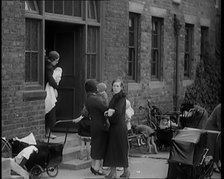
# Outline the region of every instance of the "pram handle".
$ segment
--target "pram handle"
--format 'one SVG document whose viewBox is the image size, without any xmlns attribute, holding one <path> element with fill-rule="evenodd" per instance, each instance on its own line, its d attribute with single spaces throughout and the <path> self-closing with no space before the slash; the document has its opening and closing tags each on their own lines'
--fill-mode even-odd
<svg viewBox="0 0 224 179">
<path fill-rule="evenodd" d="M 57 120 L 59 121 L 55 121 L 57 122 L 55 123 L 53 129 L 57 124 L 64 123 L 73 123 L 73 120 Z M 63 147 L 65 145 L 67 138 L 68 130 L 70 126 L 69 124 L 66 128 L 65 141 L 64 139 Z M 49 144 L 50 136 L 52 131 L 51 128 L 48 136 L 47 144 L 48 142 Z"/>
<path fill-rule="evenodd" d="M 204 154 L 203 155 L 200 163 L 199 166 L 202 165 L 206 157 L 209 150 L 207 147 L 205 150 L 204 148 Z"/>
</svg>

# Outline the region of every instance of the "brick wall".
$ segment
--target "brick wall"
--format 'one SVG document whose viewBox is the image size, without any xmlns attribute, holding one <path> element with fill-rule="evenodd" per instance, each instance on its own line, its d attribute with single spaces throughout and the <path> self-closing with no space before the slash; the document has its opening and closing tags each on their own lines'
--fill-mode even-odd
<svg viewBox="0 0 224 179">
<path fill-rule="evenodd" d="M 127 81 L 126 76 L 127 70 L 128 48 L 128 30 L 129 0 L 109 0 L 104 2 L 104 16 L 102 24 L 102 81 L 105 81 L 110 89 L 112 80 L 118 77 L 123 78 L 125 83 L 125 90 L 128 94 L 128 97 L 131 101 L 135 111 L 135 115 L 134 119 L 137 120 L 144 114 L 137 109 L 141 105 L 146 106 L 146 99 L 150 97 L 153 103 L 161 107 L 163 111 L 172 110 L 173 106 L 175 67 L 175 43 L 173 25 L 173 15 L 176 14 L 182 26 L 179 38 L 179 88 L 180 99 L 183 98 L 186 87 L 194 81 L 192 80 L 184 80 L 183 75 L 184 49 L 184 42 L 185 32 L 184 27 L 186 19 L 193 21 L 195 26 L 194 37 L 194 55 L 192 75 L 194 79 L 196 65 L 199 61 L 200 49 L 200 29 L 201 21 L 205 22 L 209 22 L 210 36 L 210 41 L 213 48 L 215 44 L 215 18 L 214 0 L 182 0 L 179 5 L 172 3 L 172 0 L 131 0 L 129 1 L 138 3 L 143 7 L 141 17 L 139 58 L 140 66 L 140 82 L 138 83 Z M 2 136 L 11 137 L 15 136 L 20 137 L 27 135 L 32 131 L 37 139 L 43 137 L 44 131 L 44 100 L 36 98 L 36 100 L 24 101 L 25 83 L 24 85 L 25 37 L 25 27 L 24 6 L 23 1 L 18 0 L 14 1 L 2 1 L 2 31 Z M 163 81 L 152 81 L 150 75 L 151 43 L 151 16 L 162 15 L 164 19 L 164 37 L 163 60 Z M 112 94 L 108 90 L 110 96 Z"/>
<path fill-rule="evenodd" d="M 23 93 L 25 88 L 24 79 L 25 48 L 25 29 L 24 6 L 24 2 L 16 0 L 17 1 L 2 1 L 2 119 L 2 136 L 9 138 L 17 136 L 18 137 L 23 137 L 27 135 L 32 131 L 37 139 L 43 137 L 44 133 L 44 100 L 29 101 L 25 102 L 23 98 Z"/>
<path fill-rule="evenodd" d="M 128 57 L 128 33 L 125 31 L 128 31 L 128 20 L 129 2 L 124 0 L 110 0 L 106 5 L 103 33 L 104 37 L 104 51 L 103 80 L 109 84 L 109 88 L 111 88 L 111 81 L 115 78 L 120 77 L 124 77 L 126 83 L 125 88 L 128 93 L 128 97 L 132 103 L 136 114 L 134 118 L 135 120 L 139 120 L 143 114 L 138 108 L 140 105 L 145 106 L 147 98 L 151 98 L 152 102 L 161 108 L 163 112 L 170 110 L 173 110 L 173 100 L 175 80 L 175 61 L 176 55 L 175 47 L 176 43 L 174 34 L 173 21 L 174 14 L 176 14 L 182 26 L 179 37 L 179 95 L 180 103 L 183 98 L 186 87 L 192 83 L 194 79 L 196 66 L 200 59 L 200 30 L 202 19 L 206 19 L 206 22 L 209 21 L 210 37 L 211 46 L 214 47 L 215 40 L 214 35 L 215 19 L 214 21 L 215 14 L 214 1 L 210 0 L 200 0 L 196 1 L 192 0 L 182 0 L 180 4 L 176 4 L 171 0 L 130 0 L 130 2 L 134 2 L 139 4 L 144 7 L 141 16 L 141 30 L 140 34 L 141 38 L 140 45 L 140 71 L 141 79 L 139 83 L 128 83 L 125 78 L 127 70 L 126 62 Z M 157 14 L 163 18 L 164 18 L 164 37 L 163 60 L 163 81 L 152 82 L 150 75 L 151 43 L 151 16 L 157 16 Z M 187 20 L 194 24 L 194 57 L 192 65 L 192 80 L 184 80 L 183 72 L 184 68 L 184 49 L 185 31 L 184 27 Z M 159 13 L 157 9 L 163 9 Z"/>
</svg>

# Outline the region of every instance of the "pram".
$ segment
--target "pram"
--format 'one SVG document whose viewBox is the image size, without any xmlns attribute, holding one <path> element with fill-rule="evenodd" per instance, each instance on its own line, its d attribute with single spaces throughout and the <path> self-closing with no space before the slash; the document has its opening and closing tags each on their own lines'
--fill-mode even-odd
<svg viewBox="0 0 224 179">
<path fill-rule="evenodd" d="M 29 173 L 31 177 L 41 177 L 42 173 L 45 172 L 51 177 L 53 177 L 57 176 L 58 172 L 58 167 L 62 160 L 62 156 L 63 148 L 66 142 L 68 130 L 68 126 L 66 132 L 65 136 L 64 143 L 50 143 L 50 137 L 51 131 L 50 131 L 47 142 L 41 141 L 37 141 L 37 145 L 34 146 L 38 149 L 38 153 L 34 152 L 30 155 L 30 158 L 26 161 L 25 166 L 25 168 Z M 10 139 L 9 142 L 11 144 L 12 152 L 12 157 L 14 157 L 21 151 L 25 148 L 29 146 L 29 144 L 19 141 Z M 55 126 L 59 124 L 60 123 L 69 123 L 73 121 L 71 120 L 65 120 L 61 121 L 56 121 Z M 72 125 L 67 125 L 70 126 Z"/>
<path fill-rule="evenodd" d="M 209 150 L 206 146 L 207 138 L 208 133 L 204 130 L 199 130 L 181 129 L 183 130 L 179 130 L 176 136 L 172 138 L 172 140 L 170 154 L 168 162 L 169 164 L 168 170 L 167 179 L 189 179 L 193 178 L 195 179 L 199 179 L 207 177 L 211 177 L 213 170 L 213 164 L 214 164 L 213 160 L 208 158 L 207 155 Z"/>
</svg>

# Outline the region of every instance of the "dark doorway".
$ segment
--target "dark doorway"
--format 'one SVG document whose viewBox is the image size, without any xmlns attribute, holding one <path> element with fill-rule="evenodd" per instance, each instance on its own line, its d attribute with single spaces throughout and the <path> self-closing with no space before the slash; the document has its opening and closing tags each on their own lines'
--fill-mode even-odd
<svg viewBox="0 0 224 179">
<path fill-rule="evenodd" d="M 85 42 L 84 26 L 80 25 L 50 21 L 46 21 L 45 39 L 45 43 L 46 55 L 49 51 L 54 50 L 58 51 L 60 55 L 60 59 L 58 64 L 63 70 L 62 80 L 61 80 L 58 91 L 58 95 L 56 108 L 56 112 L 57 120 L 70 120 L 75 118 L 79 116 L 83 106 L 84 98 L 84 93 L 85 71 L 85 56 L 84 52 Z M 60 125 L 55 127 L 54 131 L 66 131 L 66 124 Z M 72 126 L 70 126 L 70 132 L 76 132 L 77 128 L 75 124 Z"/>
</svg>

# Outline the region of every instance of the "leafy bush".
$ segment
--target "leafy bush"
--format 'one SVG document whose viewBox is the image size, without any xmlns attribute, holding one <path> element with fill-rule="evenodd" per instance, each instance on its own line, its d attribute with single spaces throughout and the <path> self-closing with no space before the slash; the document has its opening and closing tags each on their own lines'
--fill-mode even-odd
<svg viewBox="0 0 224 179">
<path fill-rule="evenodd" d="M 207 52 L 200 62 L 198 64 L 196 70 L 196 75 L 194 83 L 186 89 L 184 100 L 185 103 L 188 103 L 197 104 L 205 108 L 208 112 L 210 114 L 216 105 L 221 102 L 221 59 L 218 53 L 217 52 L 215 57 L 215 55 L 211 55 Z"/>
</svg>

